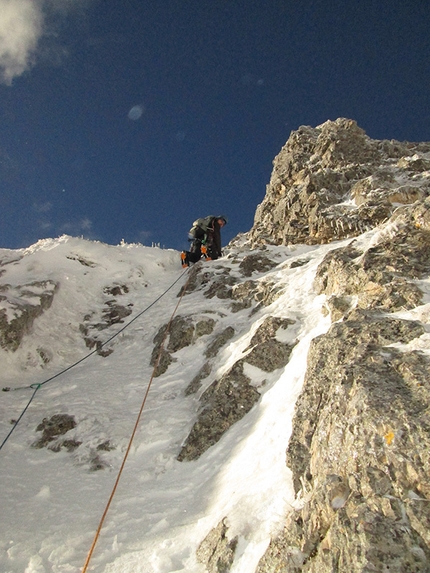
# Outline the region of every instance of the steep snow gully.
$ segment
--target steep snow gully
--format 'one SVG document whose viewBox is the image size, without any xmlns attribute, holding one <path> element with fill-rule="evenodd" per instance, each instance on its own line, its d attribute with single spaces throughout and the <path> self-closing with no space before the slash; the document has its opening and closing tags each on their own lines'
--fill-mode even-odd
<svg viewBox="0 0 430 573">
<path fill-rule="evenodd" d="M 303 380 L 305 357 L 311 339 L 328 328 L 328 319 L 321 314 L 322 299 L 311 294 L 314 274 L 328 247 L 270 247 L 259 262 L 272 260 L 272 270 L 251 272 L 243 263 L 252 253 L 239 245 L 219 263 L 204 263 L 191 272 L 201 279 L 183 299 L 177 315 L 194 318 L 196 325 L 210 324 L 186 346 L 172 353 L 172 363 L 154 382 L 120 485 L 100 536 L 89 571 L 205 571 L 205 567 L 196 560 L 196 550 L 206 535 L 228 515 L 229 538 L 237 538 L 236 559 L 238 570 L 254 569 L 294 496 L 285 457 L 294 405 Z M 1 453 L 2 570 L 10 572 L 80 571 L 113 484 L 152 370 L 150 363 L 156 333 L 164 325 L 178 300 L 174 290 L 110 342 L 108 347 L 42 387 Z M 3 387 L 23 387 L 39 383 L 89 353 L 88 344 L 106 340 L 164 292 L 181 274 L 177 252 L 123 244 L 117 247 L 63 236 L 56 240 L 44 240 L 23 251 L 0 250 L 4 283 L 8 290 L 4 302 L 9 324 L 22 316 L 26 308 L 39 305 L 48 280 L 57 286 L 50 306 L 32 321 L 15 352 L 2 351 Z M 258 327 L 272 316 L 290 319 L 291 324 L 273 333 L 282 345 L 295 344 L 288 365 L 268 372 L 246 362 L 244 372 L 261 397 L 251 410 L 196 460 L 178 462 L 178 455 L 202 407 L 199 398 L 245 354 Z M 10 432 L 10 424 L 21 412 L 31 393 L 29 388 L 1 394 L 1 436 Z M 41 445 L 43 422 L 65 414 L 75 421 L 65 434 L 54 433 Z M 225 286 L 230 282 L 236 291 L 252 282 L 254 287 L 232 300 L 209 292 L 212 285 Z M 185 390 L 209 359 L 212 370 L 195 393 Z M 234 330 L 233 336 L 208 359 L 205 351 L 228 327 Z M 121 319 L 118 308 L 133 309 L 131 314 Z"/>
</svg>

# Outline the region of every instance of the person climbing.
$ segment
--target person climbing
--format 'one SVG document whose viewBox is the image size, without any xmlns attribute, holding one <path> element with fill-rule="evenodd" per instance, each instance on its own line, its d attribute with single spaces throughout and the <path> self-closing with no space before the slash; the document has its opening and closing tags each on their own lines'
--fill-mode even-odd
<svg viewBox="0 0 430 573">
<path fill-rule="evenodd" d="M 181 255 L 182 267 L 188 267 L 190 263 L 197 263 L 203 255 L 207 260 L 215 260 L 222 256 L 221 239 L 221 229 L 228 221 L 226 216 L 222 215 L 216 216 L 211 215 L 204 218 L 200 218 L 195 221 L 188 235 L 189 239 L 192 243 L 189 251 L 182 251 Z"/>
</svg>

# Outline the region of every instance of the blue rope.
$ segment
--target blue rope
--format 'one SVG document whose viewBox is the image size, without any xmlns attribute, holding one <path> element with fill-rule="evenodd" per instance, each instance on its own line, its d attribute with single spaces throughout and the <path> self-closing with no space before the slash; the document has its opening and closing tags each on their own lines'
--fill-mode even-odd
<svg viewBox="0 0 430 573">
<path fill-rule="evenodd" d="M 0 450 L 2 449 L 23 417 L 30 405 L 39 389 L 44 385 L 70 370 L 94 354 L 106 345 L 127 328 L 136 320 L 151 308 L 164 296 L 170 291 L 173 287 L 184 275 L 189 270 L 187 268 L 164 292 L 147 307 L 138 314 L 123 327 L 97 348 L 76 362 L 49 378 L 40 383 L 34 383 L 24 387 L 10 388 L 7 387 L 2 389 L 4 392 L 27 389 L 27 388 L 34 389 L 33 393 L 27 404 L 20 415 L 17 420 L 14 421 L 12 428 L 0 446 Z"/>
<path fill-rule="evenodd" d="M 20 415 L 17 420 L 15 420 L 13 425 L 10 431 L 0 446 L 0 450 L 2 449 L 4 445 L 8 440 L 27 410 L 34 398 L 36 394 L 40 387 L 40 385 L 38 385 L 34 390 L 34 391 L 30 399 L 24 409 Z"/>
</svg>

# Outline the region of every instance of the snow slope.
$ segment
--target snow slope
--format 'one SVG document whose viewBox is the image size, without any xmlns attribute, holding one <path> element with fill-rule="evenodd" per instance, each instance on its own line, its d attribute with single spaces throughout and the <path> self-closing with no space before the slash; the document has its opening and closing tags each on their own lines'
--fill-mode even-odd
<svg viewBox="0 0 430 573">
<path fill-rule="evenodd" d="M 267 546 L 271 535 L 280 528 L 286 511 L 294 504 L 294 495 L 285 457 L 295 401 L 301 389 L 310 340 L 329 328 L 330 320 L 321 311 L 325 298 L 314 294 L 311 282 L 325 253 L 348 242 L 322 246 L 268 247 L 266 254 L 280 263 L 269 272 L 253 274 L 252 280 L 274 280 L 283 290 L 277 301 L 253 314 L 247 309 L 232 314 L 227 300 L 205 298 L 201 290 L 183 296 L 178 315 L 201 313 L 217 317 L 217 329 L 233 326 L 236 334 L 217 356 L 216 366 L 197 395 L 186 396 L 184 391 L 204 363 L 203 351 L 210 337 L 205 336 L 177 353 L 167 372 L 153 381 L 131 450 L 88 569 L 100 573 L 202 573 L 206 570 L 196 559 L 196 549 L 211 529 L 227 516 L 228 537 L 239 536 L 232 573 L 252 573 Z M 89 354 L 79 326 L 90 315 L 95 322 L 111 298 L 133 310 L 124 321 L 98 333 L 102 342 L 123 329 L 106 347 L 114 351 L 106 358 L 94 353 L 74 367 L 39 387 L 25 414 L 0 451 L 0 570 L 4 573 L 80 573 L 110 495 L 152 373 L 149 363 L 155 334 L 168 321 L 178 301 L 178 292 L 188 277 L 180 267 L 178 252 L 125 244 L 112 246 L 66 236 L 42 241 L 23 251 L 0 250 L 1 283 L 15 286 L 48 279 L 60 284 L 51 307 L 40 316 L 16 352 L 0 350 L 2 385 L 12 390 L 0 393 L 0 442 L 5 438 L 34 391 L 29 384 L 40 384 Z M 251 411 L 195 462 L 180 462 L 175 459 L 197 416 L 201 392 L 233 365 L 248 345 L 253 333 L 266 316 L 286 317 L 297 321 L 286 333 L 297 342 L 287 367 L 268 374 L 248 365 L 246 372 L 263 396 Z M 74 416 L 78 425 L 67 435 L 83 444 L 72 452 L 31 448 L 31 444 L 41 435 L 36 429 L 43 419 L 60 413 Z M 204 263 L 214 274 L 227 267 L 239 276 L 237 261 L 230 255 L 220 261 Z M 127 284 L 127 292 L 114 297 L 105 289 Z M 40 360 L 41 346 L 51 359 L 46 365 Z M 115 449 L 97 449 L 104 443 Z M 372 231 L 361 240 L 371 241 Z M 299 259 L 303 265 L 290 265 Z"/>
</svg>

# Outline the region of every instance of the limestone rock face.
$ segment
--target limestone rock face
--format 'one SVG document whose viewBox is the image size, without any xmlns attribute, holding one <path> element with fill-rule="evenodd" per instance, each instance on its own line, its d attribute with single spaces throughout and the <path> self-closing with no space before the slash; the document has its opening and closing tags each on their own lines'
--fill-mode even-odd
<svg viewBox="0 0 430 573">
<path fill-rule="evenodd" d="M 430 562 L 430 356 L 420 349 L 420 340 L 428 337 L 428 324 L 410 318 L 411 312 L 424 317 L 428 304 L 428 280 L 430 273 L 430 250 L 429 145 L 370 140 L 351 120 L 340 119 L 315 128 L 304 127 L 293 133 L 274 163 L 274 169 L 266 197 L 257 210 L 254 226 L 248 237 L 255 245 L 328 242 L 350 236 L 352 241 L 329 251 L 317 269 L 314 284 L 315 292 L 325 296 L 323 311 L 331 315 L 332 325 L 327 333 L 314 338 L 309 349 L 304 387 L 296 403 L 293 428 L 286 455 L 287 466 L 292 470 L 297 508 L 287 515 L 282 533 L 272 540 L 258 567 L 256 573 L 306 573 L 429 572 Z M 352 238 L 377 225 L 381 229 L 371 245 Z"/>
<path fill-rule="evenodd" d="M 328 121 L 315 128 L 304 126 L 292 133 L 288 141 L 274 161 L 272 175 L 263 201 L 256 210 L 254 225 L 249 234 L 253 246 L 260 246 L 264 244 L 320 244 L 347 237 L 354 237 L 388 219 L 399 204 L 410 204 L 426 198 L 430 193 L 430 181 L 428 176 L 430 144 L 420 144 L 373 140 L 352 120 L 341 118 L 334 121 Z"/>
<path fill-rule="evenodd" d="M 430 273 L 430 233 L 414 228 L 410 223 L 392 235 L 388 237 L 376 246 L 362 253 L 353 243 L 346 247 L 334 250 L 329 253 L 318 270 L 315 282 L 317 292 L 333 297 L 342 296 L 356 297 L 357 305 L 362 308 L 377 308 L 392 312 L 402 309 L 411 309 L 421 303 L 423 294 L 416 284 L 416 280 Z"/>
<path fill-rule="evenodd" d="M 402 351 L 391 345 L 398 343 L 405 344 L 423 334 L 423 327 L 418 323 L 389 318 L 377 313 L 359 311 L 333 325 L 327 334 L 314 339 L 309 355 L 304 390 L 297 403 L 293 432 L 287 452 L 287 464 L 293 471 L 296 490 L 303 499 L 302 509 L 291 514 L 287 519 L 283 535 L 273 541 L 259 567 L 258 572 L 287 571 L 338 572 L 391 571 L 428 571 L 430 514 L 427 508 L 430 490 L 429 472 L 430 422 L 429 412 L 430 394 L 430 359 L 418 351 Z"/>
</svg>

